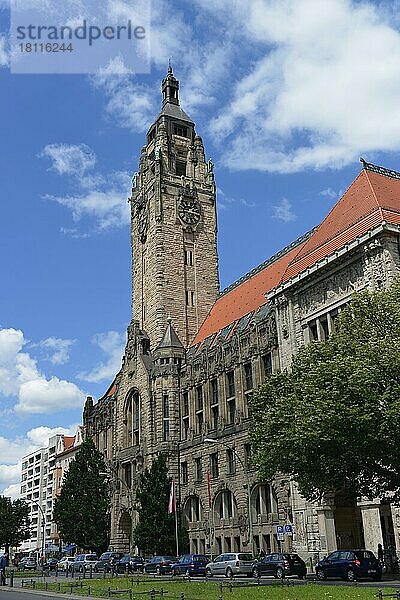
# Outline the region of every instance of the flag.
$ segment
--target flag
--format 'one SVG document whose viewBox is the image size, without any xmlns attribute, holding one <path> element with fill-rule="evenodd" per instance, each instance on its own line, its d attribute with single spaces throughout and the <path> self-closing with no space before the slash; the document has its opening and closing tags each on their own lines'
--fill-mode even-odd
<svg viewBox="0 0 400 600">
<path fill-rule="evenodd" d="M 211 507 L 211 492 L 210 477 L 210 473 L 207 473 L 207 484 L 208 498 L 208 502 L 210 509 Z"/>
<path fill-rule="evenodd" d="M 175 484 L 174 479 L 172 479 L 168 506 L 168 514 L 172 514 L 170 513 L 176 512 L 176 503 Z"/>
</svg>

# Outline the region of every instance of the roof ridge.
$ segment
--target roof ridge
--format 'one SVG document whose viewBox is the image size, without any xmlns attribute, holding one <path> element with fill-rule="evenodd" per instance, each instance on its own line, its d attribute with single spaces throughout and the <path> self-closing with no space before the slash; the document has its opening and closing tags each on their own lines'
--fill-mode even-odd
<svg viewBox="0 0 400 600">
<path fill-rule="evenodd" d="M 243 283 L 275 262 L 290 251 L 300 245 L 311 237 L 312 233 L 318 228 L 316 226 L 292 242 L 281 250 L 247 273 L 220 292 L 218 298 L 222 297 L 234 289 L 238 287 Z"/>
<path fill-rule="evenodd" d="M 379 202 L 375 191 L 369 176 L 368 171 L 370 169 L 365 169 L 365 175 L 374 198 L 378 209 L 382 220 L 383 220 L 383 217 L 382 208 Z M 399 174 L 399 180 L 400 178 L 400 172 Z"/>
<path fill-rule="evenodd" d="M 372 163 L 368 163 L 364 158 L 360 157 L 360 161 L 363 165 L 363 169 L 367 171 L 371 171 L 376 173 L 382 175 L 397 179 L 400 179 L 400 172 L 380 166 L 381 165 L 376 165 Z"/>
</svg>

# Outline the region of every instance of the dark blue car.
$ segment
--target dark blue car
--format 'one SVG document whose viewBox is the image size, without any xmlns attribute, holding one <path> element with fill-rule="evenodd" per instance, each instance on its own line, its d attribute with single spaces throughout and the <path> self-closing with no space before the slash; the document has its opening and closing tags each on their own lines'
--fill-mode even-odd
<svg viewBox="0 0 400 600">
<path fill-rule="evenodd" d="M 209 560 L 205 555 L 195 554 L 186 554 L 181 557 L 179 561 L 172 566 L 172 573 L 175 575 L 180 575 L 184 574 L 190 576 L 205 575 L 205 568 L 209 561 Z"/>
<path fill-rule="evenodd" d="M 348 581 L 354 581 L 359 578 L 371 578 L 375 581 L 379 581 L 382 576 L 382 568 L 374 553 L 368 550 L 362 549 L 360 550 L 339 550 L 331 553 L 317 564 L 316 569 L 316 575 L 319 580 L 323 580 L 331 577 L 342 578 Z"/>
</svg>

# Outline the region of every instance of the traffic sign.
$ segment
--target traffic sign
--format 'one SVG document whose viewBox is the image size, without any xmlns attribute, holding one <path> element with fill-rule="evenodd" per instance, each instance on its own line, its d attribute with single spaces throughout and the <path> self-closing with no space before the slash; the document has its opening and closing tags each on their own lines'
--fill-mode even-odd
<svg viewBox="0 0 400 600">
<path fill-rule="evenodd" d="M 291 536 L 292 536 L 293 532 L 292 525 L 290 524 L 286 524 L 284 527 L 285 534 Z"/>
<path fill-rule="evenodd" d="M 284 526 L 282 525 L 276 525 L 276 534 L 279 535 L 281 534 L 282 536 L 284 533 Z"/>
</svg>

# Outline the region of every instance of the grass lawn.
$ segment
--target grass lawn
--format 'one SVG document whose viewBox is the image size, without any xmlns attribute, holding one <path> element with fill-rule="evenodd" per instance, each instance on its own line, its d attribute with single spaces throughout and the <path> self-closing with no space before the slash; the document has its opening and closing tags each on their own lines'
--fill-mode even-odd
<svg viewBox="0 0 400 600">
<path fill-rule="evenodd" d="M 88 596 L 108 597 L 108 590 L 132 590 L 131 597 L 129 591 L 118 594 L 111 594 L 111 598 L 124 600 L 128 599 L 141 600 L 148 598 L 171 600 L 220 600 L 221 594 L 220 582 L 203 582 L 180 580 L 166 580 L 142 577 L 137 578 L 121 577 L 112 579 L 98 579 L 53 583 L 36 582 L 35 589 L 40 590 L 57 591 Z M 309 584 L 301 585 L 284 585 L 277 583 L 273 585 L 259 586 L 254 582 L 241 588 L 240 582 L 233 582 L 231 590 L 228 581 L 223 581 L 222 596 L 223 600 L 360 600 L 377 600 L 378 588 L 367 588 L 355 586 L 334 586 Z M 395 594 L 395 590 L 385 588 L 384 594 Z M 153 589 L 155 594 L 150 594 Z"/>
</svg>

